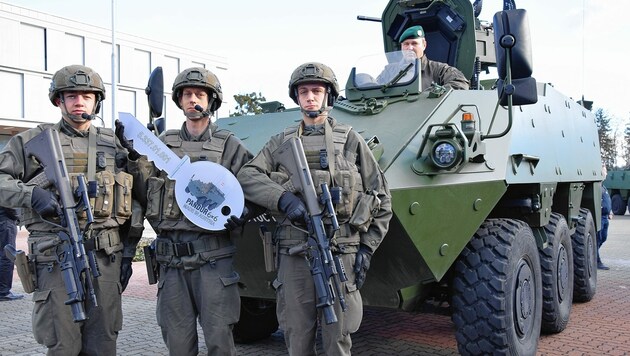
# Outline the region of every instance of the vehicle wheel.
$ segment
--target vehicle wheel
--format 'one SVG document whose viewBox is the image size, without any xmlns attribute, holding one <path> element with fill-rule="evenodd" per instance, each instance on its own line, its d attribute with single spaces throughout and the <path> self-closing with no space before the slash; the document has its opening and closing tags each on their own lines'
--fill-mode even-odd
<svg viewBox="0 0 630 356">
<path fill-rule="evenodd" d="M 545 333 L 558 333 L 565 329 L 569 320 L 573 297 L 573 255 L 569 228 L 562 214 L 552 213 L 550 221 L 544 228 L 548 239 L 548 244 L 546 248 L 539 251 L 540 255 L 542 278 L 543 307 L 541 331 Z"/>
<path fill-rule="evenodd" d="M 241 297 L 241 307 L 240 318 L 233 328 L 233 334 L 235 342 L 240 343 L 249 343 L 258 341 L 267 338 L 278 329 L 278 323 L 276 315 L 276 303 L 272 300 L 266 300 Z"/>
<path fill-rule="evenodd" d="M 573 301 L 578 302 L 586 302 L 591 300 L 594 296 L 596 292 L 597 280 L 597 240 L 595 225 L 590 211 L 586 209 L 581 208 L 575 233 L 572 236 L 573 257 L 574 265 L 574 284 Z"/>
<path fill-rule="evenodd" d="M 615 215 L 624 215 L 626 211 L 626 201 L 624 201 L 620 194 L 614 194 L 611 198 L 612 206 L 612 210 Z M 628 204 L 630 204 L 630 201 L 628 201 Z"/>
<path fill-rule="evenodd" d="M 535 239 L 529 226 L 521 221 L 509 219 L 492 219 L 484 222 L 461 253 L 455 265 L 453 284 L 453 312 L 452 319 L 456 327 L 456 337 L 460 354 L 465 355 L 495 354 L 524 355 L 535 355 L 541 328 L 542 306 L 542 281 L 539 255 Z"/>
</svg>

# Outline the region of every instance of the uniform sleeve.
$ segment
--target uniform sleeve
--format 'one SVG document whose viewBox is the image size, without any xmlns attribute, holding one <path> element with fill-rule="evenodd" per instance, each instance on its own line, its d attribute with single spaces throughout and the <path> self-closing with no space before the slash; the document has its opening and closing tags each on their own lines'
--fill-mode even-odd
<svg viewBox="0 0 630 356">
<path fill-rule="evenodd" d="M 364 193 L 369 194 L 373 194 L 381 201 L 378 210 L 373 215 L 373 220 L 365 233 L 361 233 L 360 242 L 375 251 L 378 247 L 387 233 L 392 215 L 391 196 L 387 182 L 384 175 L 365 141 L 359 134 L 354 131 L 350 131 L 347 143 L 346 148 L 352 152 L 356 152 L 356 163 L 362 178 Z"/>
<path fill-rule="evenodd" d="M 464 90 L 468 90 L 470 85 L 469 81 L 465 77 L 463 73 L 456 68 L 446 65 L 445 66 L 442 72 L 441 78 L 444 86 L 448 88 L 459 89 Z"/>
<path fill-rule="evenodd" d="M 246 199 L 272 212 L 278 212 L 278 202 L 285 189 L 280 185 L 271 180 L 270 176 L 276 169 L 275 165 L 273 161 L 272 154 L 282 141 L 282 135 L 277 135 L 272 138 L 254 158 L 243 166 L 237 174 L 237 178 L 242 187 Z"/>
<path fill-rule="evenodd" d="M 253 158 L 253 154 L 245 147 L 241 140 L 234 136 L 230 136 L 226 143 L 222 160 L 222 165 L 228 169 L 236 176 L 240 169 L 248 162 Z"/>
<path fill-rule="evenodd" d="M 18 135 L 11 138 L 0 154 L 0 201 L 2 201 L 4 206 L 14 208 L 31 208 L 31 199 L 34 186 L 25 184 L 22 180 L 30 172 L 26 172 L 24 153 L 25 136 Z"/>
<path fill-rule="evenodd" d="M 159 171 L 152 162 L 148 160 L 146 156 L 142 156 L 135 161 L 129 160 L 127 164 L 127 172 L 133 176 L 133 186 L 132 193 L 135 200 L 141 205 L 143 209 L 146 209 L 147 201 L 148 179 L 159 175 Z"/>
</svg>

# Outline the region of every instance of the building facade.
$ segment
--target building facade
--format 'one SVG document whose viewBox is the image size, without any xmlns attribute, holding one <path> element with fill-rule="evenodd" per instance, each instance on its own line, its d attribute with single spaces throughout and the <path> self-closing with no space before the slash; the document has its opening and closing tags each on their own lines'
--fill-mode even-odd
<svg viewBox="0 0 630 356">
<path fill-rule="evenodd" d="M 183 69 L 195 66 L 207 68 L 219 76 L 229 68 L 225 58 L 156 41 L 116 32 L 115 41 L 116 47 L 113 51 L 111 30 L 0 2 L 0 97 L 2 101 L 0 108 L 0 148 L 4 146 L 11 136 L 42 123 L 54 123 L 61 119 L 59 109 L 53 106 L 48 99 L 48 91 L 52 76 L 57 70 L 66 65 L 79 64 L 91 67 L 101 75 L 106 87 L 106 98 L 95 122 L 97 126 L 111 127 L 114 119 L 112 107 L 112 59 L 115 58 L 116 112 L 129 112 L 145 123 L 150 119 L 145 90 L 150 73 L 158 66 L 162 67 L 165 82 L 163 116 L 180 111 L 171 100 L 171 85 L 176 75 Z M 167 121 L 167 128 L 179 128 L 181 123 Z"/>
</svg>

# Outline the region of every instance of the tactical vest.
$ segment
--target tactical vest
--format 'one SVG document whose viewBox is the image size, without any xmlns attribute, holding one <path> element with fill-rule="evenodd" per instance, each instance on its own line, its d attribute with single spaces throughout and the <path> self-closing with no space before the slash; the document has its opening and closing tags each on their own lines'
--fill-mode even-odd
<svg viewBox="0 0 630 356">
<path fill-rule="evenodd" d="M 204 232 L 208 231 L 187 220 L 176 203 L 175 190 L 175 181 L 168 178 L 166 172 L 161 171 L 159 177 L 151 177 L 148 181 L 147 211 L 145 216 L 152 226 L 156 231 L 169 230 L 182 230 Z M 165 144 L 179 157 L 188 156 L 191 162 L 199 161 L 203 160 L 219 164 L 221 164 L 225 145 L 232 133 L 225 130 L 218 130 L 212 133 L 212 137 L 210 140 L 201 142 L 185 141 L 180 138 L 179 130 L 168 130 L 162 139 Z"/>
<path fill-rule="evenodd" d="M 344 149 L 352 126 L 337 123 L 333 129 L 326 120 L 326 130 L 332 129 L 332 140 L 327 143 L 327 135 L 300 135 L 300 125 L 288 127 L 284 131 L 284 142 L 292 137 L 297 137 L 301 139 L 315 188 L 318 195 L 322 193 L 321 184 L 326 182 L 331 191 L 340 188 L 338 201 L 334 204 L 340 229 L 335 236 L 334 244 L 339 245 L 349 244 L 353 245 L 359 243 L 359 234 L 350 227 L 348 223 L 357 203 L 357 198 L 363 190 L 362 179 L 354 161 L 348 160 Z M 303 240 L 306 236 L 297 230 L 285 227 L 283 233 L 278 234 L 277 238 L 286 240 L 280 242 L 281 247 L 293 245 L 297 241 L 288 240 Z M 295 192 L 286 174 L 281 166 L 280 172 L 272 175 L 272 179 L 289 190 Z M 283 217 L 276 217 L 276 220 L 288 223 Z"/>
<path fill-rule="evenodd" d="M 133 176 L 118 170 L 115 165 L 115 161 L 117 148 L 115 135 L 111 129 L 93 127 L 96 129 L 95 146 L 94 153 L 89 148 L 89 137 L 73 137 L 63 134 L 58 134 L 73 193 L 78 188 L 77 176 L 81 174 L 85 176 L 86 181 L 96 181 L 96 196 L 89 199 L 95 221 L 91 225 L 93 234 L 87 238 L 95 238 L 91 243 L 91 247 L 97 249 L 104 249 L 109 253 L 123 249 L 117 229 L 122 224 L 132 215 L 132 196 Z M 37 224 L 37 228 L 43 224 L 48 224 L 36 213 L 31 209 L 24 209 L 23 220 L 26 226 Z M 94 164 L 94 177 L 88 177 L 89 154 L 95 155 Z M 81 227 L 85 226 L 87 216 L 84 211 L 77 214 L 78 221 Z M 38 126 L 42 131 L 50 126 L 61 133 L 59 124 L 42 124 Z M 60 219 L 56 217 L 48 220 L 59 223 Z M 54 228 L 49 231 L 54 232 Z"/>
</svg>

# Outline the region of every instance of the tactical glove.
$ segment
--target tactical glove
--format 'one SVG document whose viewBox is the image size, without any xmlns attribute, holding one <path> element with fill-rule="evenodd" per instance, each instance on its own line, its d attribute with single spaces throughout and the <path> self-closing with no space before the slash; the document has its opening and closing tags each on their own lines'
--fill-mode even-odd
<svg viewBox="0 0 630 356">
<path fill-rule="evenodd" d="M 132 262 L 133 258 L 131 257 L 124 257 L 123 256 L 121 265 L 120 282 L 122 286 L 123 291 L 125 290 L 131 277 L 133 272 L 132 269 Z"/>
<path fill-rule="evenodd" d="M 31 207 L 42 217 L 46 217 L 61 216 L 62 214 L 61 208 L 54 193 L 36 186 L 33 190 L 31 200 Z"/>
<path fill-rule="evenodd" d="M 138 159 L 140 155 L 133 147 L 132 142 L 126 139 L 124 135 L 124 127 L 123 123 L 116 119 L 115 124 L 115 134 L 119 140 L 121 144 L 128 152 L 128 158 L 134 161 Z"/>
<path fill-rule="evenodd" d="M 287 218 L 293 223 L 305 225 L 308 219 L 307 211 L 305 206 L 301 199 L 294 194 L 286 190 L 281 196 L 279 200 L 278 205 L 279 210 L 285 214 Z"/>
<path fill-rule="evenodd" d="M 355 283 L 358 290 L 362 287 L 365 281 L 367 272 L 370 266 L 370 261 L 373 253 L 370 248 L 364 245 L 360 245 L 359 249 L 356 254 L 354 267 L 355 277 Z"/>
<path fill-rule="evenodd" d="M 239 217 L 232 215 L 228 218 L 226 223 L 224 225 L 225 229 L 229 231 L 232 231 L 244 225 L 247 221 L 249 217 L 249 208 L 245 205 L 242 212 L 241 216 Z"/>
</svg>

